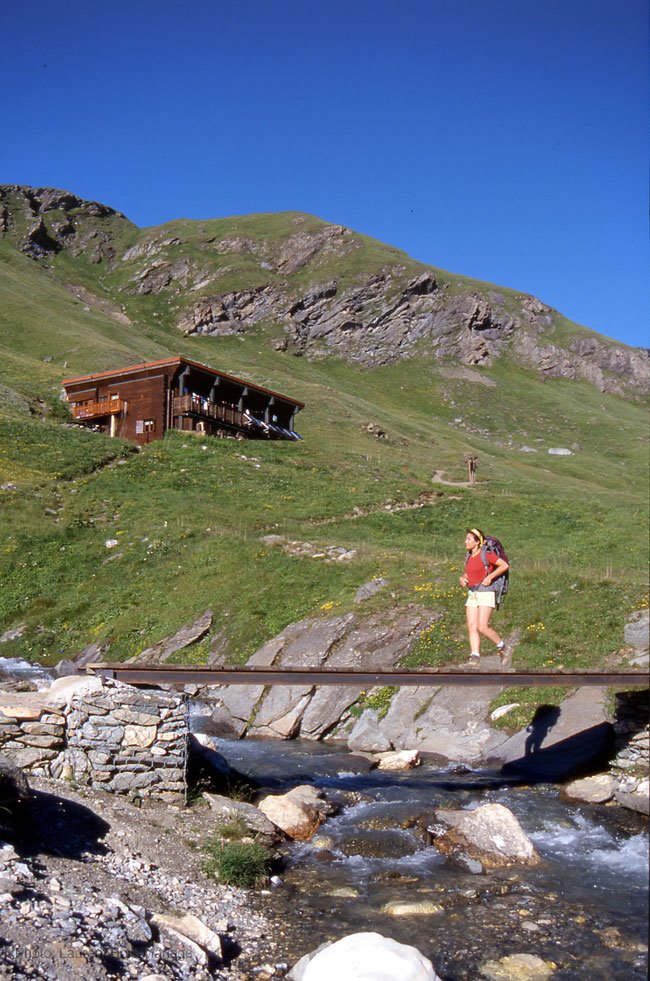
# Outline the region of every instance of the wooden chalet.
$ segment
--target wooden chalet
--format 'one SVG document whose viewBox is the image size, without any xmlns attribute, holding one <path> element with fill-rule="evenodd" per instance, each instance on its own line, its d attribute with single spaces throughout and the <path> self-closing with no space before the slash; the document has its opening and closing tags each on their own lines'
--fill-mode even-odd
<svg viewBox="0 0 650 981">
<path fill-rule="evenodd" d="M 62 381 L 63 387 L 75 420 L 94 429 L 144 445 L 162 437 L 165 431 L 170 429 L 223 437 L 296 440 L 300 438 L 294 429 L 295 414 L 304 407 L 304 403 L 182 357 L 175 357 L 116 370 L 87 375 Z"/>
</svg>

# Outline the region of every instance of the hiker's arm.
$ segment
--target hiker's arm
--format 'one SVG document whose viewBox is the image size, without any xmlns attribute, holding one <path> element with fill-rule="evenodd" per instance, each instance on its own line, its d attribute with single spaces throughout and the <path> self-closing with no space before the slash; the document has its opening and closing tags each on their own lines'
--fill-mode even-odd
<svg viewBox="0 0 650 981">
<path fill-rule="evenodd" d="M 504 561 L 501 557 L 497 557 L 495 565 L 490 570 L 490 571 L 482 581 L 482 585 L 488 586 L 496 579 L 508 571 L 509 567 L 508 563 Z"/>
</svg>

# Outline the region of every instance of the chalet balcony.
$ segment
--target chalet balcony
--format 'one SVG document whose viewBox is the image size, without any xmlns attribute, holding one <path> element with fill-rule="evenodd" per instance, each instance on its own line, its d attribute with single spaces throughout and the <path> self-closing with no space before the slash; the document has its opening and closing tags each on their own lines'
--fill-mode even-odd
<svg viewBox="0 0 650 981">
<path fill-rule="evenodd" d="M 79 420 L 96 419 L 108 416 L 121 414 L 125 409 L 126 404 L 124 400 L 120 399 L 112 399 L 96 402 L 90 402 L 79 405 L 72 405 L 72 417 Z"/>
<path fill-rule="evenodd" d="M 173 406 L 172 411 L 174 417 L 191 414 L 200 418 L 207 419 L 223 423 L 229 426 L 244 430 L 251 429 L 253 424 L 250 416 L 234 408 L 220 404 L 212 403 L 205 399 L 194 395 L 186 395 L 173 398 Z"/>
</svg>

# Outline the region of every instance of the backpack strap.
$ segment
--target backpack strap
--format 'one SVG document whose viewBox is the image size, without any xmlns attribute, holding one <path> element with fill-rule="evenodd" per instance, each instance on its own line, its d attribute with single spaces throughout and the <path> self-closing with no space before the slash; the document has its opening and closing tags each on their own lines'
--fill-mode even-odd
<svg viewBox="0 0 650 981">
<path fill-rule="evenodd" d="M 485 569 L 486 575 L 489 574 L 490 568 L 487 558 L 488 545 L 486 541 L 481 547 L 480 554 Z"/>
</svg>

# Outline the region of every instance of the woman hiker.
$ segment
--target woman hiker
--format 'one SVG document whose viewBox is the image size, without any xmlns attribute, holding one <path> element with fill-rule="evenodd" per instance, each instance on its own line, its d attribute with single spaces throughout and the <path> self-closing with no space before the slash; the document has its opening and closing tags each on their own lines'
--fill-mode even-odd
<svg viewBox="0 0 650 981">
<path fill-rule="evenodd" d="M 465 547 L 468 553 L 465 571 L 459 580 L 460 585 L 468 589 L 466 605 L 466 614 L 470 648 L 469 667 L 478 668 L 480 661 L 480 645 L 481 635 L 485 636 L 496 645 L 503 667 L 510 667 L 512 652 L 502 637 L 489 626 L 490 617 L 496 606 L 496 592 L 492 583 L 508 570 L 508 563 L 501 557 L 490 551 L 481 552 L 486 539 L 480 529 L 473 528 L 467 531 L 465 539 Z M 486 571 L 483 554 L 488 567 Z"/>
</svg>

